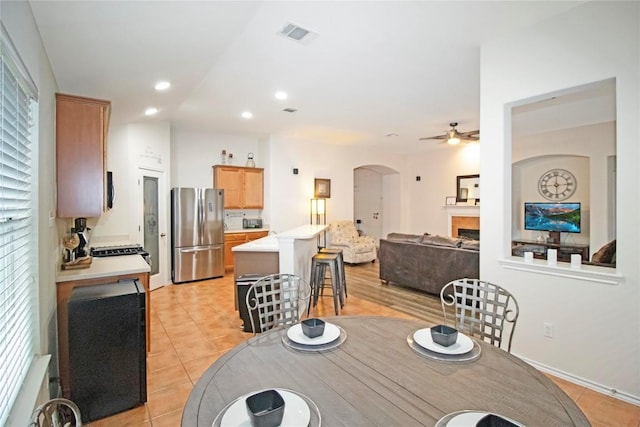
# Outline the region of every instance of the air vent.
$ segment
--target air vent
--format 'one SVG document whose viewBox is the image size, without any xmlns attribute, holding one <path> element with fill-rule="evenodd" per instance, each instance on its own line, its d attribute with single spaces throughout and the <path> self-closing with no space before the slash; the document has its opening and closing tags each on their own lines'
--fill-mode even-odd
<svg viewBox="0 0 640 427">
<path fill-rule="evenodd" d="M 293 113 L 297 111 L 297 109 L 287 107 L 282 110 L 284 112 Z"/>
<path fill-rule="evenodd" d="M 278 33 L 279 35 L 304 44 L 307 44 L 318 35 L 311 31 L 291 23 L 286 23 L 283 27 Z"/>
</svg>

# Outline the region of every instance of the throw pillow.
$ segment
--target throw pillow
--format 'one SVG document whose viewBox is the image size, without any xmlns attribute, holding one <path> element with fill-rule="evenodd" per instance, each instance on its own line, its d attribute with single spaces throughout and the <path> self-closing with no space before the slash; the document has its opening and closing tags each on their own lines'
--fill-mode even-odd
<svg viewBox="0 0 640 427">
<path fill-rule="evenodd" d="M 602 246 L 592 257 L 592 262 L 597 263 L 611 264 L 615 262 L 616 248 L 616 239 Z"/>
<path fill-rule="evenodd" d="M 460 247 L 461 242 L 459 240 L 443 236 L 435 235 L 425 235 L 422 239 L 422 244 L 427 244 L 436 246 L 455 247 Z"/>
<path fill-rule="evenodd" d="M 413 234 L 397 233 L 388 233 L 387 238 L 387 240 L 400 241 L 412 243 L 417 243 L 421 242 L 422 238 L 422 236 Z"/>
<path fill-rule="evenodd" d="M 462 239 L 461 246 L 459 247 L 463 249 L 478 250 L 480 249 L 480 241 L 478 240 L 466 239 Z"/>
</svg>

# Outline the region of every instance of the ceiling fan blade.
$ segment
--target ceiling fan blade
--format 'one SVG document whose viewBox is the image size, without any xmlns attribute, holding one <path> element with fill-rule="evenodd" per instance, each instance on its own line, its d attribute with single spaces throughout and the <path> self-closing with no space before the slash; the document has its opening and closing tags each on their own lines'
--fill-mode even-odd
<svg viewBox="0 0 640 427">
<path fill-rule="evenodd" d="M 448 138 L 448 136 L 446 135 L 437 135 L 439 136 L 425 137 L 419 138 L 419 140 L 434 140 L 432 139 L 443 140 Z"/>
<path fill-rule="evenodd" d="M 479 137 L 479 130 L 475 130 L 475 131 L 464 132 L 460 132 L 458 133 L 459 137 L 464 138 L 474 138 L 478 139 Z"/>
</svg>

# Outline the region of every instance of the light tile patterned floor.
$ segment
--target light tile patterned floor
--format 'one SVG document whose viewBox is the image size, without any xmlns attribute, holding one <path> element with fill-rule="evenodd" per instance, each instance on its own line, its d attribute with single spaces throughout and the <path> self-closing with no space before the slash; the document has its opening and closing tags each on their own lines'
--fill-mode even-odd
<svg viewBox="0 0 640 427">
<path fill-rule="evenodd" d="M 234 306 L 234 286 L 232 274 L 227 274 L 225 278 L 164 287 L 151 292 L 151 352 L 148 357 L 148 402 L 143 406 L 91 423 L 90 427 L 117 426 L 179 427 L 184 404 L 193 386 L 202 374 L 221 354 L 253 335 L 241 331 L 241 324 Z M 625 403 L 562 380 L 550 376 L 579 405 L 595 427 L 640 427 L 640 407 Z M 342 315 L 379 315 L 406 318 L 413 318 L 408 315 L 349 295 Z M 332 298 L 322 298 L 313 316 L 333 316 Z M 357 273 L 358 266 L 353 267 L 347 266 L 347 276 Z"/>
</svg>

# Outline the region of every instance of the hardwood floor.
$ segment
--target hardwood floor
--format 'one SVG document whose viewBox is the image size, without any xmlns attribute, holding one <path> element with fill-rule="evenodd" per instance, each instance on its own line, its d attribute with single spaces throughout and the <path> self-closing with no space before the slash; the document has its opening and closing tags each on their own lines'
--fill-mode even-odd
<svg viewBox="0 0 640 427">
<path fill-rule="evenodd" d="M 241 323 L 234 308 L 234 286 L 232 273 L 223 278 L 179 285 L 167 286 L 153 291 L 151 297 L 151 351 L 148 357 L 148 400 L 146 405 L 88 424 L 92 427 L 126 426 L 179 427 L 181 420 L 182 408 L 193 386 L 205 370 L 220 356 L 240 342 L 253 335 L 242 332 Z M 441 323 L 441 316 L 439 299 L 393 285 L 381 285 L 378 276 L 378 264 L 367 263 L 346 267 L 348 298 L 341 315 L 380 315 L 423 320 L 427 324 Z M 583 387 L 550 376 L 581 408 L 594 427 L 640 427 L 640 407 L 597 393 Z M 332 299 L 324 296 L 311 316 L 333 316 Z"/>
</svg>

